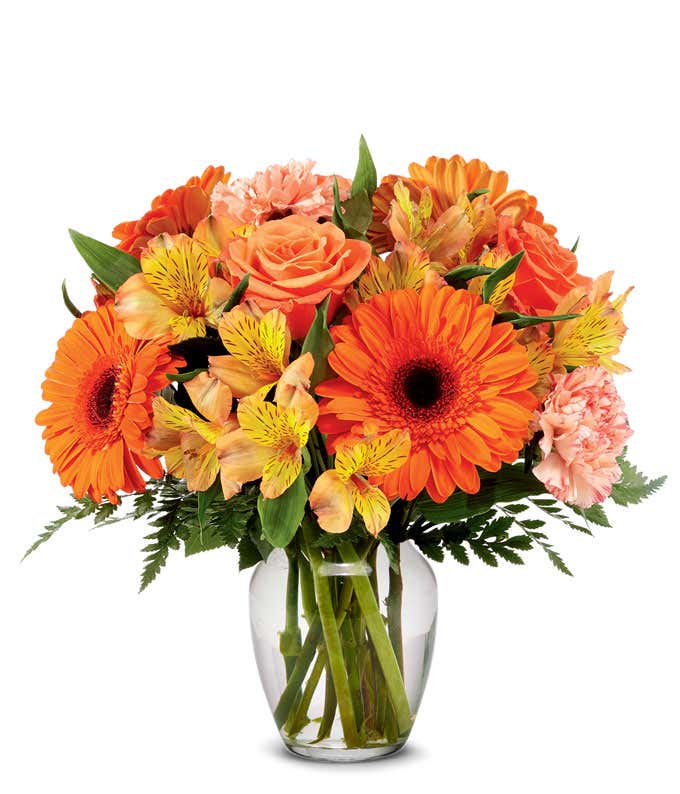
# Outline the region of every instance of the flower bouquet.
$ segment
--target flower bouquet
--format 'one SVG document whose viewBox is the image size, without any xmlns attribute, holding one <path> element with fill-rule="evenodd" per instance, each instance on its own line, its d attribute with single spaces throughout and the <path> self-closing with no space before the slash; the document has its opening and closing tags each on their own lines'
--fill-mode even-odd
<svg viewBox="0 0 680 794">
<path fill-rule="evenodd" d="M 477 160 L 432 157 L 403 176 L 378 177 L 363 137 L 354 179 L 316 174 L 312 162 L 291 162 L 233 182 L 221 166 L 157 196 L 142 218 L 115 226 L 116 248 L 72 231 L 73 242 L 93 275 L 94 308 L 79 312 L 62 285 L 64 303 L 76 319 L 62 338 L 42 389 L 49 406 L 37 416 L 54 469 L 76 500 L 38 537 L 29 554 L 68 521 L 91 516 L 99 526 L 130 516 L 150 524 L 141 589 L 159 574 L 171 550 L 183 547 L 186 556 L 226 546 L 237 549 L 240 570 L 257 565 L 251 587 L 252 630 L 259 671 L 276 723 L 287 746 L 301 755 L 349 761 L 392 753 L 407 739 L 421 699 L 433 648 L 436 614 L 436 583 L 425 557 L 468 565 L 472 555 L 490 566 L 523 563 L 522 554 L 537 547 L 564 573 L 570 573 L 544 531 L 548 519 L 589 534 L 591 525 L 609 526 L 602 503 L 633 504 L 658 489 L 664 478 L 648 480 L 626 460 L 624 447 L 631 431 L 612 377 L 627 370 L 616 358 L 626 330 L 622 313 L 629 289 L 614 298 L 611 271 L 594 279 L 579 272 L 575 248 L 563 248 L 529 192 L 508 189 L 508 176 Z"/>
</svg>

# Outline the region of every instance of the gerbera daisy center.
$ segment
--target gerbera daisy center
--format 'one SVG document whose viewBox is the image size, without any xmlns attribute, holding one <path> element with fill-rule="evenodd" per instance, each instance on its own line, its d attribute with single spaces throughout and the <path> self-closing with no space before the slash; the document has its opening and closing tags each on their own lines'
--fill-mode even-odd
<svg viewBox="0 0 680 794">
<path fill-rule="evenodd" d="M 407 362 L 397 370 L 393 384 L 393 395 L 398 404 L 405 408 L 408 414 L 420 414 L 424 412 L 430 417 L 433 410 L 448 404 L 455 392 L 455 386 L 453 374 L 442 366 L 438 361 L 426 359 L 418 359 Z"/>
<path fill-rule="evenodd" d="M 99 375 L 94 384 L 88 400 L 88 418 L 92 425 L 98 426 L 105 425 L 108 421 L 110 416 L 117 384 L 117 373 L 115 368 L 111 367 Z"/>
</svg>

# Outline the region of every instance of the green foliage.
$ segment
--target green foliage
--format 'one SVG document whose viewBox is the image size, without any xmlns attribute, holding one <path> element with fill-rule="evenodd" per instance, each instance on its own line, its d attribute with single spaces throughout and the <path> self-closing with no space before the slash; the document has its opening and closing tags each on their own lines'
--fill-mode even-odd
<svg viewBox="0 0 680 794">
<path fill-rule="evenodd" d="M 467 194 L 468 201 L 472 202 L 476 198 L 482 195 L 488 194 L 491 190 L 488 188 L 479 188 L 472 191 Z"/>
<path fill-rule="evenodd" d="M 21 559 L 24 560 L 52 537 L 63 525 L 70 521 L 82 519 L 90 516 L 96 513 L 98 508 L 103 507 L 86 496 L 78 499 L 74 499 L 74 504 L 67 506 L 58 506 L 57 508 L 62 515 L 45 526 L 44 531 L 40 534 L 32 545 L 27 550 Z"/>
<path fill-rule="evenodd" d="M 301 354 L 311 353 L 314 359 L 314 368 L 311 379 L 312 388 L 329 377 L 328 356 L 333 349 L 334 344 L 327 325 L 327 312 L 330 299 L 330 294 L 316 309 L 315 317 L 303 343 Z"/>
<path fill-rule="evenodd" d="M 248 287 L 250 278 L 250 274 L 246 274 L 239 282 L 229 297 L 222 310 L 224 313 L 229 311 L 239 304 Z"/>
<path fill-rule="evenodd" d="M 197 368 L 189 371 L 182 372 L 173 374 L 166 374 L 166 378 L 171 382 L 184 383 L 191 380 L 202 372 L 208 372 L 207 368 Z"/>
<path fill-rule="evenodd" d="M 301 470 L 299 475 L 289 488 L 278 497 L 273 499 L 268 499 L 259 494 L 257 504 L 257 508 L 262 527 L 262 533 L 272 546 L 282 548 L 288 545 L 295 535 L 303 517 L 308 494 L 304 474 Z"/>
<path fill-rule="evenodd" d="M 416 505 L 417 510 L 427 519 L 435 523 L 448 522 L 465 519 L 488 510 L 497 504 L 507 502 L 517 502 L 529 496 L 545 494 L 545 487 L 532 473 L 525 473 L 521 464 L 510 465 L 504 464 L 497 473 L 480 473 L 481 481 L 480 490 L 475 494 L 470 494 L 457 490 L 444 503 L 438 504 L 425 495 L 419 498 Z"/>
<path fill-rule="evenodd" d="M 545 316 L 524 315 L 513 311 L 503 312 L 496 315 L 494 323 L 508 322 L 512 323 L 515 328 L 521 329 L 542 324 L 563 321 L 572 319 L 582 316 L 578 314 L 568 314 Z"/>
<path fill-rule="evenodd" d="M 74 305 L 69 296 L 68 293 L 65 280 L 63 280 L 61 286 L 62 298 L 65 305 L 68 311 L 76 318 L 82 317 L 82 312 Z"/>
<path fill-rule="evenodd" d="M 359 143 L 359 157 L 357 167 L 353 181 L 351 191 L 351 197 L 355 197 L 363 192 L 367 194 L 370 199 L 377 188 L 377 172 L 367 142 L 362 134 Z"/>
<path fill-rule="evenodd" d="M 468 280 L 482 276 L 488 276 L 494 272 L 494 268 L 492 268 L 476 265 L 461 265 L 447 272 L 443 277 L 449 285 L 458 288 L 465 288 Z"/>
<path fill-rule="evenodd" d="M 626 459 L 626 449 L 617 461 L 622 471 L 620 480 L 612 487 L 611 499 L 618 505 L 625 506 L 636 504 L 647 498 L 657 491 L 663 485 L 667 478 L 663 476 L 650 480 Z"/>
<path fill-rule="evenodd" d="M 524 249 L 508 259 L 499 267 L 495 269 L 488 276 L 484 282 L 482 289 L 483 302 L 487 303 L 497 286 L 504 280 L 515 273 L 525 254 Z"/>
<path fill-rule="evenodd" d="M 334 205 L 332 219 L 333 223 L 341 229 L 348 238 L 367 241 L 366 232 L 372 220 L 372 205 L 370 196 L 365 189 L 354 193 L 346 200 L 341 202 L 337 179 L 334 179 L 333 187 Z"/>
<path fill-rule="evenodd" d="M 413 540 L 422 552 L 431 559 L 440 562 L 444 560 L 445 551 L 449 552 L 458 563 L 468 565 L 470 561 L 470 552 L 488 566 L 497 567 L 499 559 L 517 565 L 525 563 L 518 551 L 526 551 L 533 547 L 533 541 L 524 534 L 511 534 L 510 530 L 515 522 L 514 515 L 502 515 L 495 508 L 462 520 L 439 525 L 433 524 L 421 516 L 412 523 L 407 532 L 407 538 Z"/>
<path fill-rule="evenodd" d="M 76 248 L 98 280 L 115 291 L 131 276 L 141 271 L 140 263 L 136 258 L 125 252 L 82 234 L 72 229 L 68 229 L 70 236 Z"/>
</svg>

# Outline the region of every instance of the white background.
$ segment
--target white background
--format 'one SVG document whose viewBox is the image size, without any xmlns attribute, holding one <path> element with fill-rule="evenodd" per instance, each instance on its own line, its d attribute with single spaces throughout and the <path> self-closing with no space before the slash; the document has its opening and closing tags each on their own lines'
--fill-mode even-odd
<svg viewBox="0 0 680 794">
<path fill-rule="evenodd" d="M 13 3 L 3 19 L 2 232 L 1 294 L 3 519 L 0 540 L 0 789 L 7 794 L 142 792 L 321 791 L 372 790 L 410 792 L 428 787 L 468 794 L 678 792 L 678 517 L 678 204 L 677 41 L 669 3 L 420 2 L 80 3 Z M 353 173 L 359 132 L 366 133 L 380 173 L 398 172 L 431 154 L 480 156 L 534 194 L 568 246 L 581 234 L 580 267 L 592 276 L 615 266 L 617 290 L 636 284 L 625 315 L 631 331 L 621 356 L 634 370 L 619 381 L 635 432 L 630 453 L 648 473 L 672 475 L 659 497 L 627 512 L 612 509 L 615 528 L 599 530 L 594 540 L 557 526 L 551 536 L 577 576 L 563 578 L 537 550 L 524 568 L 445 565 L 438 568 L 441 601 L 438 645 L 428 691 L 407 751 L 389 761 L 338 769 L 294 760 L 280 746 L 254 668 L 247 619 L 248 574 L 237 574 L 235 554 L 227 550 L 184 560 L 178 552 L 150 591 L 136 595 L 144 525 L 122 524 L 89 533 L 86 526 L 70 525 L 21 567 L 19 555 L 67 497 L 52 474 L 33 417 L 40 408 L 39 384 L 69 319 L 58 294 L 63 276 L 81 306 L 89 299 L 87 272 L 66 235 L 68 225 L 106 241 L 115 222 L 140 216 L 153 196 L 213 163 L 223 163 L 238 176 L 292 157 L 315 157 L 321 172 Z"/>
</svg>

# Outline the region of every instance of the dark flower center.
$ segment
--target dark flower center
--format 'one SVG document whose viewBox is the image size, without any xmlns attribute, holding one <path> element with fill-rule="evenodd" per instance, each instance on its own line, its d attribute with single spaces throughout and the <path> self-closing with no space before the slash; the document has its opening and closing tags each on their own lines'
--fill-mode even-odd
<svg viewBox="0 0 680 794">
<path fill-rule="evenodd" d="M 393 384 L 393 394 L 398 403 L 410 414 L 424 418 L 430 418 L 448 405 L 455 392 L 453 374 L 442 366 L 440 362 L 428 359 L 412 360 L 403 365 L 397 370 Z"/>
<path fill-rule="evenodd" d="M 89 397 L 88 406 L 88 418 L 93 425 L 105 425 L 110 417 L 116 388 L 116 372 L 114 368 L 110 368 L 100 374 L 95 382 Z"/>
<path fill-rule="evenodd" d="M 442 387 L 440 373 L 428 366 L 419 364 L 406 374 L 403 381 L 403 392 L 407 399 L 415 406 L 421 408 L 432 407 L 442 396 Z"/>
</svg>

